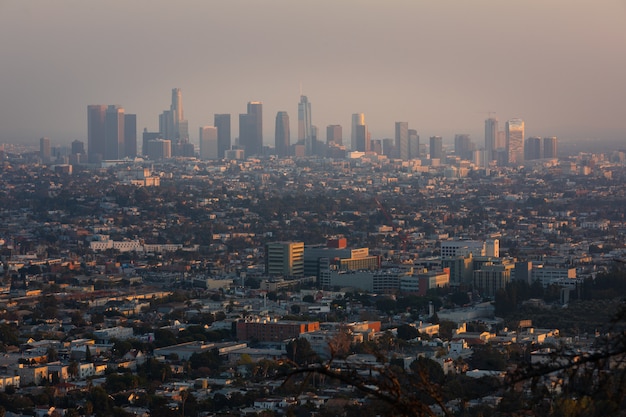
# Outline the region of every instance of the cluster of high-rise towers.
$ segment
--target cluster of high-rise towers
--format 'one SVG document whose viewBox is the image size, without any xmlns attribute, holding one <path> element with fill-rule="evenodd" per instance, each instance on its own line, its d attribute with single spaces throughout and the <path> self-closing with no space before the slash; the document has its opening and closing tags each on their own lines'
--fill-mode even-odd
<svg viewBox="0 0 626 417">
<path fill-rule="evenodd" d="M 189 139 L 189 127 L 183 113 L 181 89 L 175 88 L 172 92 L 171 107 L 159 116 L 159 132 L 149 132 L 144 128 L 142 154 L 155 160 L 178 156 L 189 157 L 198 156 L 202 159 L 239 159 L 245 157 L 273 154 L 280 157 L 293 156 L 323 156 L 338 157 L 345 156 L 346 148 L 343 144 L 342 125 L 329 125 L 326 129 L 326 143 L 318 139 L 318 128 L 312 124 L 311 105 L 306 95 L 301 95 L 298 105 L 298 138 L 295 144 L 291 143 L 289 115 L 286 111 L 279 111 L 276 116 L 274 150 L 269 149 L 263 146 L 263 118 L 261 102 L 248 102 L 247 112 L 239 115 L 239 137 L 233 142 L 231 138 L 231 114 L 214 114 L 214 126 L 202 126 L 199 130 L 199 153 Z M 557 157 L 557 139 L 553 137 L 544 138 L 532 137 L 524 140 L 524 122 L 520 119 L 507 120 L 504 131 L 498 130 L 498 119 L 491 117 L 485 121 L 485 140 L 483 148 L 477 148 L 467 134 L 455 134 L 454 149 L 455 155 L 481 166 L 495 161 L 499 165 L 520 165 L 526 160 Z M 126 114 L 120 105 L 88 105 L 88 162 L 133 158 L 137 155 L 137 134 L 136 115 Z M 442 136 L 430 136 L 428 151 L 425 144 L 420 143 L 420 138 L 415 129 L 409 129 L 408 122 L 395 122 L 395 138 L 371 140 L 363 112 L 352 115 L 350 150 L 358 152 L 372 152 L 404 160 L 429 157 L 432 161 L 445 158 Z"/>
</svg>

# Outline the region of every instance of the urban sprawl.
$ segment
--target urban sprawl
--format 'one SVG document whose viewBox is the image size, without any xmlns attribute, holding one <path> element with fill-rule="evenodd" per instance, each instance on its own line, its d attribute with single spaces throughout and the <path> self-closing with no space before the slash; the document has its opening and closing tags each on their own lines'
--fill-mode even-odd
<svg viewBox="0 0 626 417">
<path fill-rule="evenodd" d="M 190 142 L 179 89 L 173 89 L 171 108 L 159 116 L 159 132 L 143 132 L 142 151 L 138 151 L 136 118 L 118 106 L 90 105 L 87 110 L 87 144 L 76 139 L 67 150 L 42 137 L 39 150 L 7 144 L 0 148 L 0 350 L 0 410 L 7 416 L 364 416 L 388 415 L 525 416 L 559 415 L 558 410 L 605 406 L 606 415 L 617 415 L 624 402 L 601 385 L 622 367 L 614 352 L 574 391 L 576 363 L 590 364 L 611 337 L 624 331 L 615 316 L 620 310 L 626 284 L 626 150 L 566 154 L 559 149 L 557 138 L 524 137 L 524 121 L 511 118 L 500 132 L 496 117 L 486 119 L 484 145 L 476 146 L 468 135 L 458 134 L 451 149 L 437 135 L 424 144 L 406 122 L 396 122 L 394 139 L 371 139 L 362 114 L 353 114 L 350 138 L 344 140 L 341 125 L 328 125 L 326 142 L 311 123 L 311 105 L 304 95 L 298 106 L 298 140 L 292 145 L 287 112 L 276 114 L 275 147 L 263 145 L 261 102 L 249 102 L 247 113 L 239 115 L 239 138 L 232 139 L 230 114 L 215 114 L 215 125 L 199 129 L 199 148 Z M 592 389 L 602 387 L 606 394 L 600 401 Z"/>
</svg>

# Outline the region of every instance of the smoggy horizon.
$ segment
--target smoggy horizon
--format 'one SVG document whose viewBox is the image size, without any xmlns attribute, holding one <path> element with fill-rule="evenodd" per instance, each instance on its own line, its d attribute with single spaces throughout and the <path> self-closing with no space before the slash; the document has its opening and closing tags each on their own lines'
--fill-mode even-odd
<svg viewBox="0 0 626 417">
<path fill-rule="evenodd" d="M 328 0 L 304 3 L 286 0 L 191 2 L 148 1 L 88 3 L 76 0 L 22 2 L 13 0 L 0 2 L 0 28 L 3 70 L 0 74 L 0 143 L 34 143 L 44 135 L 56 144 L 87 139 L 87 104 L 118 104 L 137 116 L 138 130 L 158 131 L 158 115 L 170 106 L 171 88 L 180 88 L 192 142 L 197 142 L 198 127 L 213 124 L 213 113 L 231 113 L 233 139 L 238 136 L 238 114 L 245 113 L 247 101 L 263 101 L 264 143 L 273 144 L 275 115 L 279 111 L 289 112 L 292 144 L 297 138 L 297 105 L 301 91 L 311 101 L 312 121 L 324 141 L 326 125 L 341 124 L 345 144 L 349 142 L 352 113 L 363 113 L 373 139 L 393 137 L 395 121 L 406 121 L 423 139 L 437 134 L 450 144 L 455 134 L 467 133 L 479 147 L 483 144 L 485 119 L 493 112 L 503 129 L 506 120 L 518 117 L 526 122 L 526 136 L 557 136 L 560 142 L 592 140 L 616 144 L 626 139 L 622 103 L 626 90 L 623 75 L 626 64 L 626 33 L 619 28 L 626 13 L 626 3 L 614 0 L 598 4 L 557 0 L 548 4 L 540 1 L 506 2 L 488 0 L 465 3 L 401 0 L 381 3 L 350 0 L 335 2 Z"/>
</svg>

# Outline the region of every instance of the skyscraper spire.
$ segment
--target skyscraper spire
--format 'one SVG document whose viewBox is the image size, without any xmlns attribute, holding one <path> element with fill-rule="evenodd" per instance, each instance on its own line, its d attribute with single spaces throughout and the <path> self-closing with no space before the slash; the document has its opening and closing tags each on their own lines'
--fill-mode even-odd
<svg viewBox="0 0 626 417">
<path fill-rule="evenodd" d="M 185 139 L 189 138 L 188 131 L 188 122 L 184 118 L 182 99 L 182 93 L 180 88 L 174 88 L 172 91 L 172 98 L 169 112 L 168 110 L 164 111 L 159 118 L 160 132 L 165 138 L 170 140 Z"/>
</svg>

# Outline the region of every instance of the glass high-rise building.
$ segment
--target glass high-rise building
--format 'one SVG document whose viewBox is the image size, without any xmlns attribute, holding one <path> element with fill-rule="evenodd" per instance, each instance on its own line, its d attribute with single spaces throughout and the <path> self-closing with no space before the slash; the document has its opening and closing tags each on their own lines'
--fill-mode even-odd
<svg viewBox="0 0 626 417">
<path fill-rule="evenodd" d="M 327 144 L 329 144 L 333 143 L 340 146 L 342 145 L 342 126 L 340 125 L 328 125 L 326 129 L 326 132 Z"/>
<path fill-rule="evenodd" d="M 365 121 L 363 113 L 356 113 L 352 115 L 352 119 L 351 142 L 351 150 L 358 150 L 357 145 L 357 136 L 358 126 L 365 126 Z"/>
<path fill-rule="evenodd" d="M 558 148 L 558 144 L 557 137 L 543 137 L 543 158 L 557 158 Z"/>
<path fill-rule="evenodd" d="M 88 161 L 91 163 L 96 163 L 100 162 L 104 159 L 105 149 L 105 118 L 107 106 L 105 105 L 88 105 Z"/>
<path fill-rule="evenodd" d="M 298 105 L 298 141 L 305 144 L 305 155 L 309 156 L 313 155 L 314 151 L 313 137 L 311 117 L 311 104 L 308 100 L 307 96 L 301 95 L 299 104 Z"/>
<path fill-rule="evenodd" d="M 524 152 L 525 156 L 525 160 L 532 160 L 541 159 L 543 154 L 542 149 L 542 141 L 540 137 L 531 137 L 526 139 Z"/>
<path fill-rule="evenodd" d="M 487 162 L 494 159 L 494 152 L 498 147 L 498 120 L 495 118 L 489 118 L 485 120 L 485 145 L 484 145 L 487 155 Z"/>
<path fill-rule="evenodd" d="M 214 114 L 214 125 L 217 129 L 218 153 L 218 158 L 224 158 L 226 151 L 231 149 L 231 114 Z"/>
<path fill-rule="evenodd" d="M 506 122 L 506 151 L 508 158 L 508 164 L 514 166 L 523 164 L 524 160 L 524 121 L 518 118 L 514 118 Z"/>
<path fill-rule="evenodd" d="M 40 157 L 42 161 L 42 162 L 46 163 L 50 162 L 51 158 L 51 150 L 50 139 L 47 137 L 43 137 L 41 138 L 40 139 Z"/>
<path fill-rule="evenodd" d="M 249 102 L 247 106 L 247 114 L 239 114 L 239 146 L 244 148 L 246 157 L 257 155 L 262 155 L 263 151 L 262 118 L 262 102 Z"/>
<path fill-rule="evenodd" d="M 443 152 L 442 137 L 440 136 L 431 136 L 430 139 L 430 159 L 443 159 Z"/>
<path fill-rule="evenodd" d="M 218 131 L 216 127 L 212 126 L 204 126 L 199 128 L 199 145 L 200 159 L 206 160 L 219 158 L 218 147 Z"/>
<path fill-rule="evenodd" d="M 471 140 L 469 134 L 455 134 L 455 154 L 461 158 L 465 160 L 471 160 L 473 152 L 475 149 L 475 145 Z"/>
<path fill-rule="evenodd" d="M 410 160 L 410 148 L 408 126 L 408 122 L 395 122 L 395 153 L 397 157 L 403 160 Z"/>
<path fill-rule="evenodd" d="M 420 137 L 415 129 L 408 129 L 409 145 L 409 159 L 416 159 L 420 157 Z"/>
<path fill-rule="evenodd" d="M 137 157 L 137 118 L 135 114 L 124 114 L 124 157 L 133 158 Z"/>
<path fill-rule="evenodd" d="M 116 160 L 122 158 L 125 150 L 124 135 L 125 130 L 124 125 L 125 117 L 123 107 L 116 105 L 109 105 L 106 110 L 105 117 L 105 139 L 104 160 Z"/>
<path fill-rule="evenodd" d="M 159 117 L 159 129 L 161 134 L 165 139 L 174 140 L 189 139 L 188 128 L 188 121 L 184 119 L 182 99 L 182 93 L 180 88 L 174 88 L 172 91 L 172 95 L 170 109 L 163 112 Z"/>
<path fill-rule="evenodd" d="M 276 155 L 280 157 L 284 157 L 289 156 L 290 152 L 290 134 L 289 117 L 287 111 L 279 111 L 276 116 L 275 131 L 275 149 Z"/>
<path fill-rule="evenodd" d="M 368 130 L 366 125 L 356 125 L 356 149 L 353 149 L 359 152 L 369 152 L 370 150 L 371 144 Z"/>
</svg>

